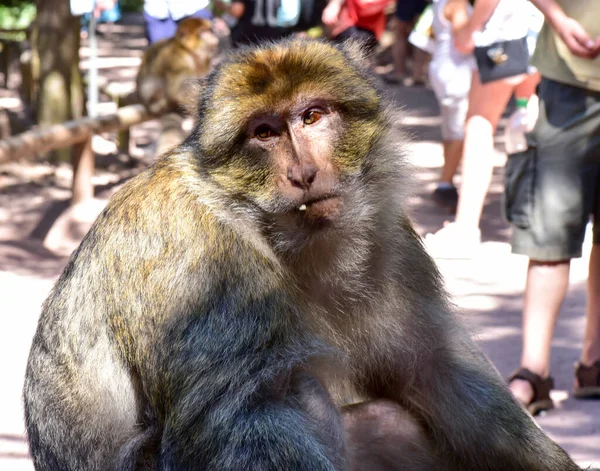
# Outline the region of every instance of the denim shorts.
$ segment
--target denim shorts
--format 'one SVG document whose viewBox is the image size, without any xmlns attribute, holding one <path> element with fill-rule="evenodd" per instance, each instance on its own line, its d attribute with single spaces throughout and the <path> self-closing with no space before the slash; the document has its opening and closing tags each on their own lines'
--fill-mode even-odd
<svg viewBox="0 0 600 471">
<path fill-rule="evenodd" d="M 526 151 L 508 156 L 506 169 L 504 207 L 506 217 L 513 227 L 512 242 L 512 251 L 538 261 L 557 261 L 581 257 L 586 225 L 591 217 L 594 222 L 593 239 L 594 244 L 600 243 L 600 92 L 592 91 L 543 78 L 538 89 L 540 104 L 539 118 L 532 132 L 527 135 L 529 147 Z"/>
</svg>

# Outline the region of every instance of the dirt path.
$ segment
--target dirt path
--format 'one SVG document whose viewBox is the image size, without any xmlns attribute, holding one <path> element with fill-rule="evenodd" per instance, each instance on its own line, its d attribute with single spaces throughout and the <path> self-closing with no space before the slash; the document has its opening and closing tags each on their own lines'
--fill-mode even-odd
<svg viewBox="0 0 600 471">
<path fill-rule="evenodd" d="M 68 198 L 70 171 L 68 167 L 55 168 L 44 165 L 0 167 L 0 357 L 2 377 L 0 392 L 0 470 L 32 470 L 23 433 L 21 391 L 25 362 L 41 305 L 66 262 L 66 257 L 57 257 L 42 247 L 40 236 L 47 228 L 49 216 L 58 213 Z M 526 258 L 511 255 L 507 241 L 508 229 L 501 216 L 500 208 L 503 155 L 498 152 L 494 180 L 483 215 L 483 246 L 477 257 L 469 261 L 448 261 L 440 264 L 450 289 L 483 348 L 503 375 L 508 375 L 517 365 L 520 352 L 521 295 L 524 284 Z M 572 271 L 572 285 L 558 324 L 552 352 L 552 373 L 557 387 L 553 394 L 559 408 L 538 419 L 538 423 L 582 465 L 600 462 L 600 401 L 575 401 L 570 394 L 573 378 L 572 366 L 578 357 L 583 329 L 586 268 L 584 261 L 576 261 Z M 426 89 L 406 89 L 398 87 L 388 90 L 406 109 L 405 123 L 411 130 L 414 140 L 410 145 L 410 158 L 414 165 L 415 191 L 409 202 L 418 227 L 422 234 L 438 229 L 449 215 L 443 213 L 428 200 L 441 164 L 437 110 L 431 91 Z M 132 170 L 122 163 L 123 156 L 109 154 L 110 141 L 95 142 L 99 158 L 106 165 L 97 172 L 98 198 L 106 199 L 121 181 L 145 167 L 152 158 L 152 142 L 156 138 L 157 123 L 150 123 L 133 131 L 141 159 Z M 112 35 L 101 39 L 101 47 L 106 47 L 101 74 L 126 84 L 132 80 L 142 42 L 140 25 L 114 28 Z"/>
</svg>

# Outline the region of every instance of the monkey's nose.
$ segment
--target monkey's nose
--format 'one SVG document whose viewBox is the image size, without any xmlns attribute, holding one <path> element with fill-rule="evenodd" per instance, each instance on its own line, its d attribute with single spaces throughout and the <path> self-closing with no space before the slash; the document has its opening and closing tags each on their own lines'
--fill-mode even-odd
<svg viewBox="0 0 600 471">
<path fill-rule="evenodd" d="M 292 184 L 292 185 L 306 190 L 310 188 L 316 177 L 318 169 L 315 165 L 311 164 L 303 164 L 299 165 L 293 165 L 288 168 L 287 178 Z"/>
</svg>

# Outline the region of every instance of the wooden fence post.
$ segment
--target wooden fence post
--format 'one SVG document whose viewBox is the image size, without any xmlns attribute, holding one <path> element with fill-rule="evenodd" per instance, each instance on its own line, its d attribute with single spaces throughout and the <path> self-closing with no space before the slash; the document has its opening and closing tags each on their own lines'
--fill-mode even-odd
<svg viewBox="0 0 600 471">
<path fill-rule="evenodd" d="M 118 135 L 118 146 L 119 152 L 129 155 L 130 149 L 130 127 L 126 127 L 119 130 Z M 118 95 L 116 99 L 117 108 L 121 108 L 123 106 L 124 96 Z"/>
<path fill-rule="evenodd" d="M 94 186 L 92 180 L 95 168 L 95 159 L 92 147 L 92 136 L 90 135 L 83 141 L 74 144 L 72 151 L 73 179 L 72 184 L 72 198 L 71 202 L 73 205 L 94 198 Z"/>
</svg>

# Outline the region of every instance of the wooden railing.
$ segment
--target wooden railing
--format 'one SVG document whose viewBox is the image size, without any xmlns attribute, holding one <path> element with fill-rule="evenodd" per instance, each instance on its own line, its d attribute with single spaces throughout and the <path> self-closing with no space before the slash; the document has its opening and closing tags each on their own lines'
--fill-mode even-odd
<svg viewBox="0 0 600 471">
<path fill-rule="evenodd" d="M 36 128 L 23 133 L 0 141 L 0 164 L 20 159 L 33 157 L 51 150 L 67 147 L 73 147 L 73 160 L 72 205 L 93 197 L 93 189 L 92 178 L 95 167 L 95 160 L 91 145 L 92 135 L 107 132 L 128 130 L 132 126 L 158 117 L 149 113 L 143 105 L 138 104 L 121 107 L 114 113 L 93 118 L 85 118 L 41 128 Z"/>
</svg>

